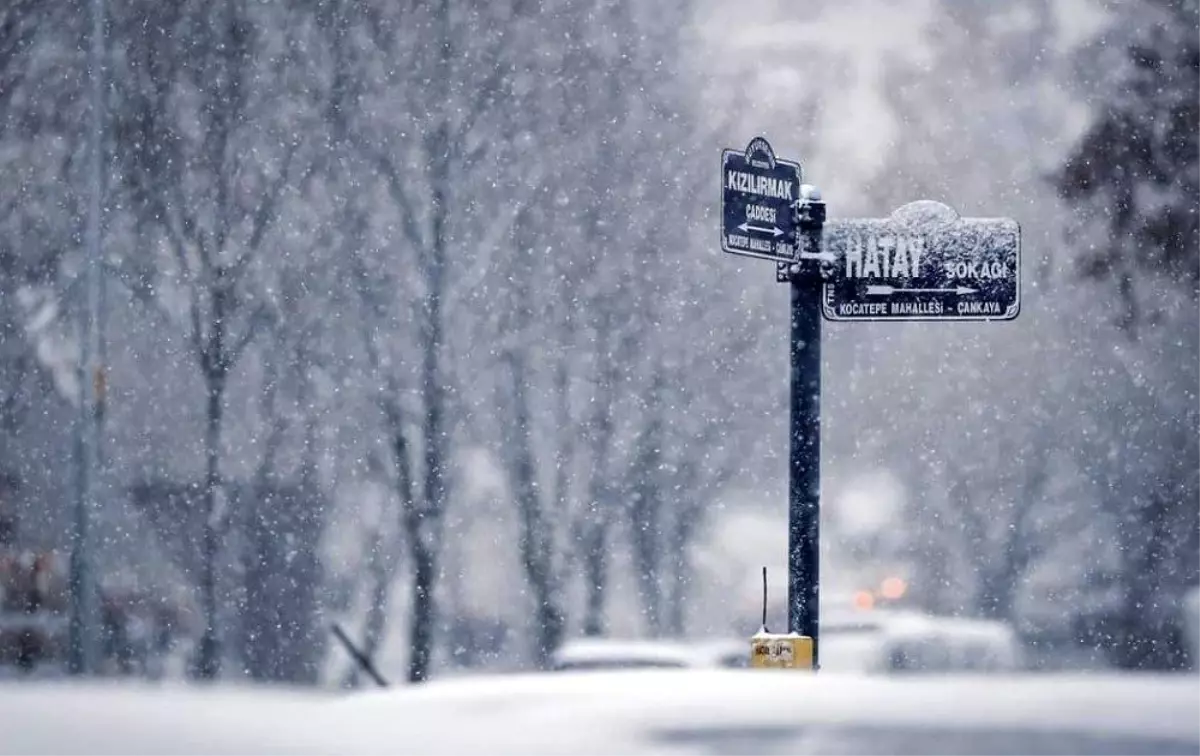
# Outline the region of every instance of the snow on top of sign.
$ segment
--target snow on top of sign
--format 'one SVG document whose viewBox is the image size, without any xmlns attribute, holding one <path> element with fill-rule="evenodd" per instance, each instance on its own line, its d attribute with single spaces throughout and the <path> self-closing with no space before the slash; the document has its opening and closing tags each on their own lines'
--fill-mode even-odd
<svg viewBox="0 0 1200 756">
<path fill-rule="evenodd" d="M 946 204 L 931 200 L 918 200 L 904 205 L 896 209 L 892 214 L 892 220 L 911 227 L 918 227 L 950 224 L 957 221 L 960 217 L 956 210 Z"/>
</svg>

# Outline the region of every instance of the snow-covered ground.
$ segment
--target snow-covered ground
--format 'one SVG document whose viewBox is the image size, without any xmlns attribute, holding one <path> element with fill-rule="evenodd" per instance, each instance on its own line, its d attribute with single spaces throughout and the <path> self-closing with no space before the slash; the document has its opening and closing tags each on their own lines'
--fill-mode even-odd
<svg viewBox="0 0 1200 756">
<path fill-rule="evenodd" d="M 297 718 L 298 712 L 312 709 L 317 702 L 312 695 L 224 686 L 207 689 L 145 683 L 87 683 L 54 682 L 0 685 L 0 754 L 164 754 L 301 753 L 303 743 L 319 744 L 309 736 L 292 742 L 283 726 Z"/>
<path fill-rule="evenodd" d="M 657 753 L 768 752 L 999 753 L 1196 752 L 1200 744 L 1200 684 L 1193 678 L 1169 679 L 1101 677 L 927 678 L 919 681 L 748 671 L 691 670 L 565 675 L 555 681 L 529 675 L 480 685 L 466 681 L 396 694 L 370 694 L 342 705 L 345 724 L 379 737 L 382 724 L 405 749 L 427 753 L 472 750 L 513 753 Z"/>
<path fill-rule="evenodd" d="M 1044 675 L 896 678 L 744 670 L 682 669 L 467 677 L 422 686 L 347 695 L 240 689 L 45 685 L 0 686 L 0 753 L 338 753 L 505 754 L 694 753 L 989 753 L 1200 753 L 1200 681 L 1194 676 Z"/>
</svg>

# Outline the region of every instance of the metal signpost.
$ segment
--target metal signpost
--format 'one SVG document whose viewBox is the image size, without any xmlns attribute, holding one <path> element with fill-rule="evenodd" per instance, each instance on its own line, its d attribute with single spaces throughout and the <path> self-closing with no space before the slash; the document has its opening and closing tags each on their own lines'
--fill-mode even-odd
<svg viewBox="0 0 1200 756">
<path fill-rule="evenodd" d="M 788 595 L 788 636 L 772 636 L 765 628 L 752 639 L 752 666 L 819 669 L 819 572 L 821 321 L 1013 320 L 1020 312 L 1020 228 L 1008 218 L 962 218 L 951 208 L 938 202 L 916 201 L 897 209 L 890 217 L 826 221 L 825 205 L 816 187 L 801 184 L 800 164 L 778 159 L 766 139 L 757 136 L 744 151 L 726 150 L 722 152 L 722 249 L 729 253 L 776 261 L 776 280 L 791 287 L 790 372 Z M 785 659 L 778 663 L 758 661 L 760 657 Z"/>
</svg>

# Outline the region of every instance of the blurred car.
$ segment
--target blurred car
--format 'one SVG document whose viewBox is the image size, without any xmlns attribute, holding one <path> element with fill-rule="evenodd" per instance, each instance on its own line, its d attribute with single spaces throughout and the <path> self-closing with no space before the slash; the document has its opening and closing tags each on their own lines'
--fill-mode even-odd
<svg viewBox="0 0 1200 756">
<path fill-rule="evenodd" d="M 822 671 L 880 674 L 1017 670 L 1022 666 L 1019 640 L 1010 626 L 996 621 L 936 616 L 909 610 L 882 610 L 832 612 L 822 619 L 819 641 L 819 660 Z M 749 639 L 699 639 L 677 640 L 647 639 L 581 638 L 567 641 L 552 657 L 552 670 L 567 671 L 666 668 L 734 668 L 749 666 Z"/>
<path fill-rule="evenodd" d="M 820 665 L 823 670 L 872 673 L 1004 671 L 1020 669 L 1022 665 L 1020 643 L 1014 630 L 1005 623 L 987 620 L 936 616 L 907 610 L 873 610 L 835 615 L 822 621 L 819 642 Z"/>
<path fill-rule="evenodd" d="M 662 668 L 687 668 L 748 667 L 749 651 L 749 638 L 745 642 L 724 639 L 706 640 L 683 640 L 583 638 L 566 641 L 552 656 L 551 670 L 569 671 Z"/>
<path fill-rule="evenodd" d="M 1194 586 L 1185 593 L 1183 600 L 1183 610 L 1184 618 L 1183 625 L 1185 634 L 1190 642 L 1190 651 L 1192 655 L 1193 668 L 1200 669 L 1200 586 Z"/>
<path fill-rule="evenodd" d="M 243 753 L 306 754 L 599 754 L 852 753 L 869 754 L 1200 754 L 1200 681 L 1193 675 L 1090 674 L 948 675 L 890 677 L 756 670 L 700 669 L 681 674 L 678 670 L 645 669 L 629 671 L 465 677 L 355 694 L 210 686 L 0 684 L 0 754 L 120 753 L 124 754 Z"/>
</svg>

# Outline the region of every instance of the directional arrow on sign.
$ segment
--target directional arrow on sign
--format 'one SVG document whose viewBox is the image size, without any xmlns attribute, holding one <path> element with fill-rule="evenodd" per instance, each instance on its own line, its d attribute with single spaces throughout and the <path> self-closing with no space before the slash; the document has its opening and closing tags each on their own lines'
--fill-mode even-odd
<svg viewBox="0 0 1200 756">
<path fill-rule="evenodd" d="M 774 226 L 768 227 L 761 227 L 752 225 L 748 223 L 744 223 L 738 226 L 738 229 L 744 232 L 752 231 L 756 231 L 764 233 L 769 233 L 776 237 L 781 236 L 784 232 L 780 229 Z"/>
<path fill-rule="evenodd" d="M 889 285 L 868 285 L 866 289 L 866 295 L 870 296 L 874 295 L 885 296 L 900 292 L 915 293 L 953 293 L 960 296 L 976 293 L 977 289 L 966 287 L 934 288 L 906 288 L 896 287 Z"/>
</svg>

